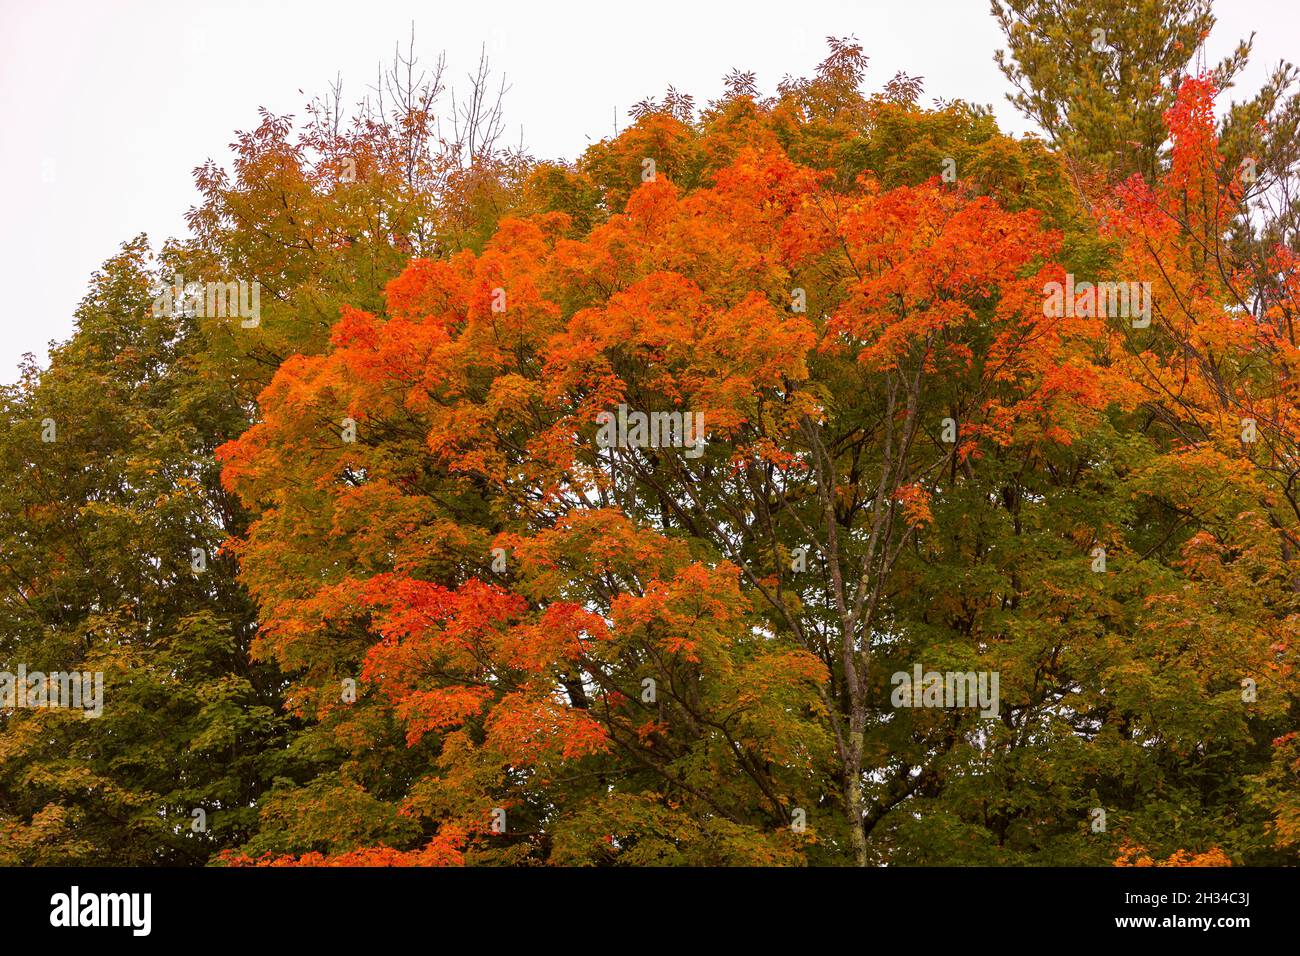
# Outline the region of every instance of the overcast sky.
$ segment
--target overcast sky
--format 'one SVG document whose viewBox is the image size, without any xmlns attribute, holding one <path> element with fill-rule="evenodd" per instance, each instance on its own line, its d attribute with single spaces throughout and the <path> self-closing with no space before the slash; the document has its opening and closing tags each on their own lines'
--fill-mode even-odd
<svg viewBox="0 0 1300 956">
<path fill-rule="evenodd" d="M 304 103 L 341 72 L 346 102 L 358 98 L 415 23 L 417 50 L 431 60 L 445 50 L 450 82 L 474 67 L 481 44 L 511 85 L 505 104 L 512 144 L 520 139 L 539 157 L 570 159 L 626 121 L 628 106 L 671 85 L 703 102 L 720 94 L 722 76 L 733 68 L 754 71 L 765 94 L 785 75 L 808 75 L 825 54 L 825 36 L 856 35 L 870 58 L 868 88 L 877 88 L 899 70 L 925 77 L 925 95 L 992 104 L 1004 128 L 1019 133 L 1030 128 L 1005 102 L 1007 84 L 991 58 L 1001 38 L 986 0 L 815 0 L 720 2 L 713 0 L 601 0 L 592 3 L 501 0 L 292 0 L 164 0 L 129 3 L 112 0 L 0 0 L 0 280 L 6 304 L 0 316 L 0 380 L 11 381 L 24 351 L 44 357 L 49 340 L 66 340 L 88 277 L 124 240 L 145 231 L 157 249 L 164 237 L 184 234 L 183 214 L 196 200 L 191 171 L 210 157 L 226 165 L 234 131 L 257 126 L 257 107 L 302 116 Z M 1240 99 L 1281 58 L 1300 59 L 1300 5 L 1296 0 L 1219 0 L 1218 25 L 1207 49 L 1213 62 L 1253 29 L 1258 33 L 1251 69 L 1236 92 Z"/>
</svg>

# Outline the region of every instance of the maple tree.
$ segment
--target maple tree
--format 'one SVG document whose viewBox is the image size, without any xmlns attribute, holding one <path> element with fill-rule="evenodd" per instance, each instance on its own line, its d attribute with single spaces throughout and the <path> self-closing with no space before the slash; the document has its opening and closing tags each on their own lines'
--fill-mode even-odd
<svg viewBox="0 0 1300 956">
<path fill-rule="evenodd" d="M 240 552 L 246 582 L 266 613 L 257 652 L 302 675 L 292 696 L 337 736 L 369 743 L 363 727 L 395 719 L 431 760 L 395 803 L 430 839 L 454 832 L 469 860 L 638 861 L 1108 861 L 1116 845 L 1087 834 L 1086 807 L 1124 799 L 1131 833 L 1166 832 L 1172 800 L 1224 755 L 1198 752 L 1212 726 L 1242 773 L 1243 739 L 1259 735 L 1223 688 L 1239 670 L 1269 671 L 1256 636 L 1240 634 L 1241 658 L 1206 668 L 1205 648 L 1179 649 L 1169 664 L 1170 617 L 1194 610 L 1216 641 L 1227 616 L 1182 582 L 1204 583 L 1206 535 L 1167 499 L 1172 468 L 1203 522 L 1217 514 L 1184 469 L 1220 467 L 1143 432 L 1144 392 L 1159 383 L 1117 324 L 1081 309 L 1052 317 L 1042 302 L 1078 213 L 1058 194 L 1055 231 L 1013 190 L 923 178 L 886 187 L 867 171 L 845 175 L 794 160 L 855 155 L 853 126 L 918 112 L 913 105 L 844 97 L 860 78 L 837 47 L 818 78 L 763 104 L 737 91 L 693 128 L 670 108 L 651 108 L 577 172 L 607 182 L 608 218 L 577 238 L 564 211 L 504 222 L 482 252 L 415 262 L 389 286 L 383 311 L 345 310 L 326 353 L 286 362 L 259 401 L 263 420 L 221 452 L 227 481 L 261 517 Z M 895 711 L 888 705 L 887 675 L 922 657 L 963 670 L 999 671 L 1005 708 L 996 722 L 953 711 Z M 709 440 L 698 457 L 670 448 L 602 448 L 594 436 L 600 413 L 621 405 L 646 412 L 701 411 Z M 1170 116 L 1176 139 L 1194 152 L 1193 84 Z M 1153 746 L 1171 757 L 1156 790 L 1133 761 Z M 1089 548 L 1102 543 L 1122 570 L 1099 578 L 1089 572 Z M 354 704 L 340 704 L 337 685 L 352 674 L 371 689 Z M 1168 188 L 1185 189 L 1192 169 L 1175 150 Z M 1074 257 L 1107 255 L 1105 229 L 1094 244 L 1075 240 Z M 355 443 L 335 438 L 344 417 L 358 423 Z M 513 822 L 503 834 L 489 826 L 497 807 Z M 1259 834 L 1263 814 L 1229 824 Z M 639 176 L 656 149 L 654 178 Z"/>
<path fill-rule="evenodd" d="M 25 365 L 22 378 L 0 395 L 0 554 L 3 669 L 103 671 L 109 705 L 97 720 L 55 710 L 20 709 L 0 715 L 0 862 L 11 865 L 113 863 L 128 865 L 199 863 L 251 839 L 259 828 L 261 804 L 275 781 L 314 779 L 338 763 L 331 754 L 288 745 L 296 722 L 283 711 L 283 676 L 247 656 L 258 616 L 220 544 L 247 528 L 247 512 L 220 486 L 213 448 L 248 426 L 252 400 L 284 352 L 314 349 L 326 340 L 332 299 L 362 302 L 400 269 L 437 209 L 439 235 L 491 228 L 484 212 L 508 201 L 522 163 L 486 142 L 427 141 L 441 78 L 410 79 L 400 60 L 393 65 L 389 100 L 365 105 L 350 125 L 341 119 L 338 89 L 313 104 L 304 130 L 265 112 L 257 129 L 238 137 L 234 179 L 210 162 L 195 173 L 203 203 L 189 213 L 193 236 L 151 255 L 145 237 L 132 239 L 97 273 L 78 311 L 76 336 L 52 352 L 48 369 Z M 251 329 L 188 306 L 156 309 L 158 290 L 175 282 L 221 281 L 233 273 L 262 286 L 262 320 Z"/>
</svg>

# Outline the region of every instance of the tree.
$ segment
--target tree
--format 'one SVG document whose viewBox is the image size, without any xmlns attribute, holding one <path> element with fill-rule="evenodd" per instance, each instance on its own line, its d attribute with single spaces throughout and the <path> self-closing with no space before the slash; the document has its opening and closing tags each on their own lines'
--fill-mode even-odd
<svg viewBox="0 0 1300 956">
<path fill-rule="evenodd" d="M 1153 181 L 1160 169 L 1166 135 L 1162 116 L 1172 104 L 1180 81 L 1215 22 L 1210 0 L 1145 0 L 1139 4 L 1112 0 L 1081 2 L 1049 0 L 992 0 L 991 9 L 1008 42 L 1008 50 L 996 52 L 996 62 L 1018 92 L 1007 98 L 1072 159 L 1098 165 L 1112 179 L 1123 179 L 1136 172 Z M 1252 41 L 1243 41 L 1214 71 L 1218 86 L 1225 89 L 1247 61 Z"/>
<path fill-rule="evenodd" d="M 40 372 L 28 364 L 23 380 L 3 393 L 3 429 L 0 433 L 0 594 L 0 670 L 100 674 L 102 714 L 88 718 L 79 710 L 17 708 L 1 717 L 4 745 L 0 758 L 0 860 L 10 865 L 57 864 L 169 865 L 203 863 L 211 853 L 246 842 L 256 829 L 258 797 L 287 763 L 278 674 L 247 659 L 256 619 L 246 593 L 234 581 L 234 563 L 219 550 L 224 538 L 245 531 L 245 512 L 221 489 L 211 450 L 242 423 L 241 409 L 197 370 L 203 340 L 193 322 L 151 308 L 157 277 L 144 236 L 135 238 L 103 266 L 79 308 L 76 336 L 52 352 L 50 367 Z"/>
<path fill-rule="evenodd" d="M 263 112 L 259 127 L 237 138 L 232 176 L 211 161 L 195 172 L 203 202 L 190 212 L 191 238 L 166 244 L 155 262 L 144 236 L 130 241 L 93 279 L 71 341 L 52 350 L 50 368 L 25 367 L 23 380 L 4 392 L 0 524 L 3 631 L 0 670 L 103 672 L 106 684 L 103 717 L 22 708 L 0 716 L 6 745 L 0 758 L 1 859 L 14 863 L 196 864 L 254 839 L 274 784 L 304 782 L 338 773 L 338 750 L 315 741 L 283 707 L 284 678 L 271 666 L 249 662 L 257 615 L 222 545 L 245 532 L 247 515 L 219 484 L 213 449 L 250 425 L 255 394 L 285 354 L 322 347 L 341 301 L 369 302 L 414 251 L 435 255 L 476 241 L 518 189 L 530 161 L 498 150 L 500 104 L 476 94 L 442 138 L 434 111 L 442 94 L 441 65 L 429 77 L 411 54 L 396 56 L 375 97 L 347 119 L 338 86 L 311 105 L 305 129 Z M 483 60 L 475 83 L 488 80 Z"/>
</svg>

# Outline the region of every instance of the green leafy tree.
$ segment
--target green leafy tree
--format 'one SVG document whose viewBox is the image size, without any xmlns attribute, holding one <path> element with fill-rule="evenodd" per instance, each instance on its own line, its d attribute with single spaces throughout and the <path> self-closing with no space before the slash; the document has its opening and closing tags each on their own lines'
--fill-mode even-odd
<svg viewBox="0 0 1300 956">
<path fill-rule="evenodd" d="M 1103 170 L 1110 178 L 1121 179 L 1136 172 L 1153 181 L 1160 169 L 1166 137 L 1163 113 L 1172 105 L 1180 81 L 1215 22 L 1209 0 L 992 0 L 991 10 L 1005 36 L 1009 49 L 997 51 L 995 60 L 1017 91 L 1007 98 L 1046 133 L 1050 141 L 1074 161 Z M 1226 88 L 1245 63 L 1250 51 L 1250 41 L 1244 41 L 1214 69 L 1218 87 Z"/>
<path fill-rule="evenodd" d="M 202 374 L 200 358 L 205 343 L 193 319 L 152 308 L 158 279 L 144 237 L 137 237 L 102 267 L 78 309 L 72 341 L 53 350 L 48 369 L 26 367 L 21 382 L 4 390 L 0 441 L 0 670 L 103 673 L 102 715 L 88 718 L 79 710 L 17 708 L 0 716 L 0 859 L 11 864 L 202 864 L 214 851 L 248 840 L 256 828 L 256 803 L 287 760 L 280 680 L 273 668 L 249 663 L 248 650 L 255 631 L 254 611 L 221 544 L 247 527 L 243 511 L 219 486 L 212 450 L 244 417 L 228 390 Z"/>
</svg>

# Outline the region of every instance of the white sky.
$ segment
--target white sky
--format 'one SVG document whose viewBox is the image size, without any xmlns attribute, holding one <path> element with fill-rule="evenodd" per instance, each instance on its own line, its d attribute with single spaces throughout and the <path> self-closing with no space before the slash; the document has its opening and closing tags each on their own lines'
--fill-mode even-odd
<svg viewBox="0 0 1300 956">
<path fill-rule="evenodd" d="M 732 68 L 755 71 L 764 94 L 785 74 L 808 75 L 825 54 L 825 36 L 857 35 L 870 59 L 867 87 L 878 88 L 898 70 L 925 77 L 925 103 L 937 95 L 993 105 L 1004 129 L 1019 133 L 1029 128 L 1004 100 L 1008 86 L 992 58 L 1002 39 L 985 0 L 654 0 L 543 3 L 538 0 L 271 0 L 155 0 L 127 3 L 116 0 L 0 0 L 0 290 L 0 381 L 12 381 L 20 355 L 31 350 L 43 361 L 47 344 L 72 334 L 72 314 L 91 272 L 127 238 L 146 231 L 156 250 L 163 238 L 184 232 L 183 214 L 196 200 L 191 171 L 210 157 L 226 165 L 234 131 L 257 126 L 257 107 L 302 116 L 304 104 L 340 72 L 347 103 L 357 99 L 415 22 L 417 51 L 430 61 L 446 50 L 449 81 L 458 81 L 475 65 L 481 44 L 512 87 L 505 102 L 511 144 L 521 135 L 534 156 L 570 159 L 613 130 L 615 111 L 623 128 L 631 104 L 672 84 L 701 103 L 721 93 L 721 78 Z M 1295 0 L 1218 0 L 1219 23 L 1207 49 L 1213 63 L 1240 37 L 1258 31 L 1252 67 L 1234 93 L 1241 99 L 1280 58 L 1300 59 L 1300 4 Z"/>
</svg>

